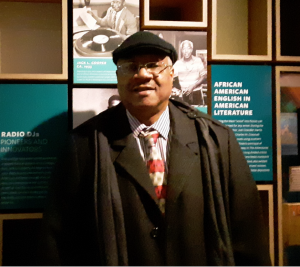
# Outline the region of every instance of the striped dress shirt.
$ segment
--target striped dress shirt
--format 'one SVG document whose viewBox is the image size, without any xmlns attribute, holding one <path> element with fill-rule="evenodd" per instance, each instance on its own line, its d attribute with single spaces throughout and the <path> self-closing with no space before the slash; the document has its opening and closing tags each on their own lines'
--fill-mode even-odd
<svg viewBox="0 0 300 267">
<path fill-rule="evenodd" d="M 149 152 L 146 143 L 145 138 L 140 136 L 140 131 L 147 131 L 148 129 L 152 129 L 157 130 L 160 135 L 156 143 L 156 147 L 162 158 L 165 164 L 165 175 L 168 171 L 167 160 L 169 149 L 170 118 L 168 105 L 166 109 L 162 114 L 158 120 L 150 126 L 146 126 L 145 124 L 139 122 L 138 119 L 131 115 L 127 109 L 126 111 L 127 115 L 130 125 L 131 129 L 136 140 L 142 157 L 146 164 L 145 154 L 146 156 Z"/>
</svg>

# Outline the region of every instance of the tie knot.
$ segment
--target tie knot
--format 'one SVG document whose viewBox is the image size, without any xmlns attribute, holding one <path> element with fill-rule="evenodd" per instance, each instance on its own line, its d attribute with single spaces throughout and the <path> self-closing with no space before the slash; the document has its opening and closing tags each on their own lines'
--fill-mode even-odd
<svg viewBox="0 0 300 267">
<path fill-rule="evenodd" d="M 159 136 L 159 134 L 157 130 L 143 130 L 140 132 L 140 136 L 144 137 L 148 142 L 156 144 L 157 140 Z"/>
</svg>

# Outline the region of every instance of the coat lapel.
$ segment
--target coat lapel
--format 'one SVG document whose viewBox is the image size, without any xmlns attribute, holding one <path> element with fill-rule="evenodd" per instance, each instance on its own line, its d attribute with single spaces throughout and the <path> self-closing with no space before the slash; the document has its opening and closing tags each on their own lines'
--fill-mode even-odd
<svg viewBox="0 0 300 267">
<path fill-rule="evenodd" d="M 170 151 L 169 165 L 168 182 L 167 205 L 174 203 L 182 191 L 184 186 L 188 179 L 195 179 L 199 178 L 200 173 L 199 168 L 200 161 L 199 160 L 199 148 L 197 134 L 194 123 L 194 120 L 188 119 L 186 115 L 180 111 L 171 103 L 170 108 L 171 122 L 172 132 Z"/>
<path fill-rule="evenodd" d="M 115 163 L 119 164 L 137 183 L 145 189 L 152 198 L 152 199 L 156 199 L 154 188 L 152 184 L 145 164 L 140 154 L 138 146 L 136 140 L 131 133 L 128 137 L 122 140 L 115 141 L 112 145 L 112 147 L 117 155 L 115 161 Z M 117 146 L 119 148 L 116 150 Z"/>
<path fill-rule="evenodd" d="M 111 155 L 113 162 L 123 168 L 139 185 L 145 189 L 150 196 L 154 199 L 156 199 L 155 191 L 150 179 L 145 163 L 140 155 L 139 148 L 130 128 L 126 112 L 124 107 L 120 106 L 117 111 L 119 113 L 114 115 L 114 118 L 118 118 L 113 125 L 114 125 L 114 129 L 111 129 L 111 136 L 115 136 L 110 140 L 111 146 Z"/>
</svg>

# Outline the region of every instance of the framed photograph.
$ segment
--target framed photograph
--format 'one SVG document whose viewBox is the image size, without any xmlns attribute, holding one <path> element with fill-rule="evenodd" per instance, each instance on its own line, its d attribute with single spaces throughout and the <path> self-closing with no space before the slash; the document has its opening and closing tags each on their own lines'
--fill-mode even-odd
<svg viewBox="0 0 300 267">
<path fill-rule="evenodd" d="M 139 30 L 139 0 L 73 0 L 73 46 L 74 68 L 74 83 L 90 83 L 113 84 L 117 83 L 116 74 L 115 75 L 116 67 L 112 60 L 112 53 L 126 38 Z"/>
<path fill-rule="evenodd" d="M 179 29 L 177 28 L 186 29 L 202 29 L 207 27 L 207 0 L 191 0 L 187 2 L 183 1 L 171 1 L 151 0 L 142 0 L 141 3 L 141 29 L 143 30 L 156 28 L 157 29 Z"/>
<path fill-rule="evenodd" d="M 74 128 L 91 118 L 103 111 L 116 105 L 121 102 L 118 92 L 117 88 L 73 88 L 73 128 Z"/>
<path fill-rule="evenodd" d="M 178 59 L 174 64 L 174 80 L 171 98 L 184 101 L 204 112 L 207 113 L 207 36 L 207 32 L 185 31 L 155 31 L 149 31 L 164 39 L 174 46 L 178 54 Z"/>
</svg>

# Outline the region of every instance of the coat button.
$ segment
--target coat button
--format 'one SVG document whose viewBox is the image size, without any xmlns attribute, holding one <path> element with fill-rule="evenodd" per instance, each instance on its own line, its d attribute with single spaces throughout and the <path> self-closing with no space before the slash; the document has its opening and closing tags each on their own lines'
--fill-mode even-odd
<svg viewBox="0 0 300 267">
<path fill-rule="evenodd" d="M 157 238 L 159 230 L 159 228 L 158 227 L 154 227 L 151 231 L 150 234 L 152 238 Z"/>
</svg>

